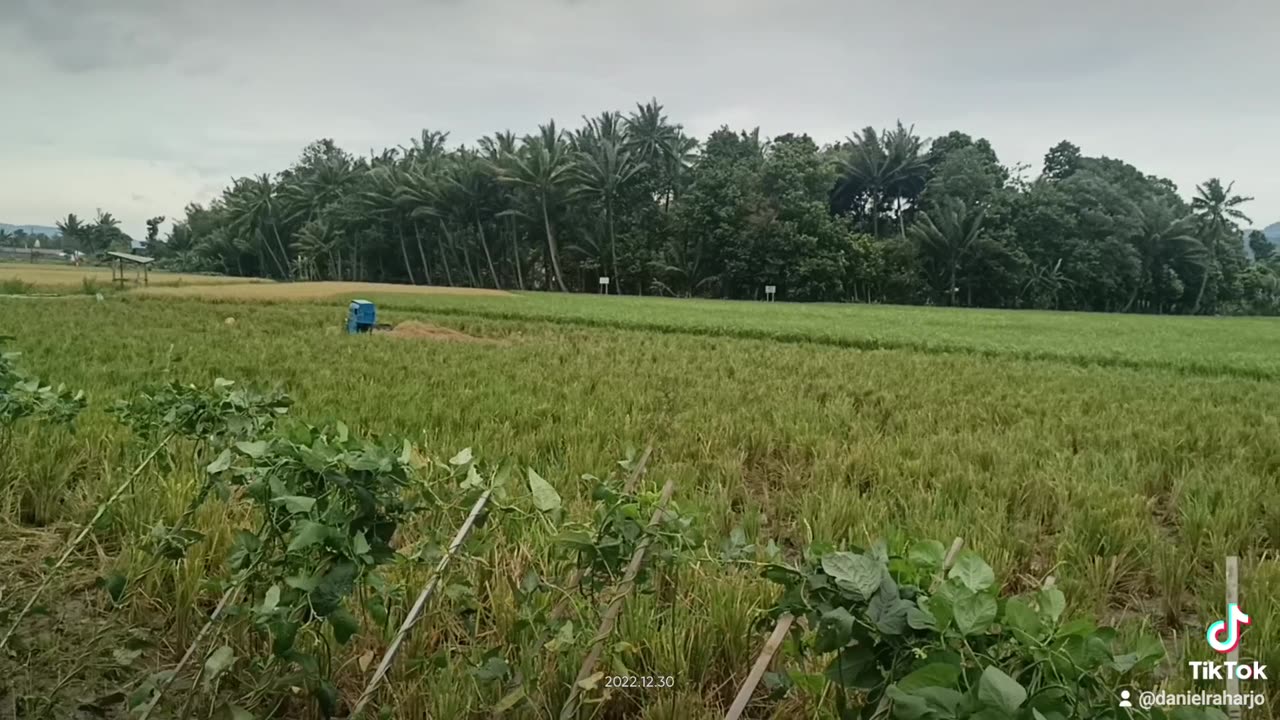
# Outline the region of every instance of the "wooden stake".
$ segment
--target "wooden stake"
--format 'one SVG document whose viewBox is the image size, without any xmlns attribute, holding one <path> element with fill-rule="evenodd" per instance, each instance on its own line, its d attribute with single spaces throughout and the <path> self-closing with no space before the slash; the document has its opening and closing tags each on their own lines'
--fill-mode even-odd
<svg viewBox="0 0 1280 720">
<path fill-rule="evenodd" d="M 1238 584 L 1238 556 L 1227 556 L 1225 565 L 1226 581 L 1225 588 L 1227 612 L 1226 618 L 1228 623 L 1231 623 L 1230 607 L 1239 603 Z M 1226 679 L 1226 693 L 1230 695 L 1239 694 L 1240 690 L 1238 679 L 1229 674 Z M 1238 705 L 1228 705 L 1227 714 L 1231 720 L 1239 720 L 1242 716 L 1242 708 Z M 1239 642 L 1227 655 L 1227 661 L 1233 663 L 1239 663 Z"/>
<path fill-rule="evenodd" d="M 652 534 L 646 533 L 635 549 L 621 581 L 616 587 L 613 598 L 606 609 L 590 650 L 581 667 L 559 716 L 560 720 L 569 720 L 575 716 L 580 706 L 581 683 L 591 677 L 602 655 L 604 642 L 611 636 L 622 610 L 623 602 L 633 587 L 648 548 L 652 541 Z M 674 480 L 668 480 L 664 486 L 658 504 L 648 524 L 647 529 L 658 524 L 675 490 Z"/>
<path fill-rule="evenodd" d="M 931 588 L 931 592 L 937 588 L 945 579 L 946 574 L 954 564 L 965 543 L 964 539 L 960 537 L 956 537 L 944 558 L 943 564 L 933 582 Z"/>
<path fill-rule="evenodd" d="M 166 445 L 173 436 L 172 432 L 152 450 L 130 475 L 97 510 L 94 516 L 74 538 L 57 561 L 47 572 L 39 585 L 14 620 L 9 629 L 0 641 L 0 651 L 4 648 L 36 601 L 51 582 L 58 570 L 87 536 L 109 507 L 119 499 L 131 486 L 136 479 Z"/>
<path fill-rule="evenodd" d="M 623 494 L 632 494 L 644 473 L 653 448 L 652 441 L 646 447 L 623 487 Z M 560 621 L 567 612 L 570 606 L 570 597 L 562 597 L 552 611 L 549 617 L 552 622 Z M 577 590 L 585 574 L 585 569 L 580 567 L 574 570 L 565 585 L 567 592 L 571 593 Z"/>
<path fill-rule="evenodd" d="M 351 720 L 358 718 L 372 699 L 378 687 L 390 669 L 403 642 L 413 627 L 419 621 L 427 603 L 434 592 L 450 561 L 465 541 L 492 494 L 487 489 L 476 502 L 425 586 L 383 656 L 379 665 L 361 695 L 350 716 Z"/>
<path fill-rule="evenodd" d="M 757 685 L 767 670 L 772 659 L 784 640 L 794 620 L 793 616 L 788 613 L 779 617 L 771 634 L 764 645 L 743 685 L 726 715 L 724 720 L 738 720 L 746 708 Z"/>
</svg>

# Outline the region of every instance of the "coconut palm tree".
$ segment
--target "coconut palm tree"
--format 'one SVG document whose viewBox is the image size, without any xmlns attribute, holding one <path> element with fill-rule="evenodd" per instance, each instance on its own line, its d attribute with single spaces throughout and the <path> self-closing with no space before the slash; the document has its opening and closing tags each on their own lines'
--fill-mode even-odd
<svg viewBox="0 0 1280 720">
<path fill-rule="evenodd" d="M 1197 185 L 1196 194 L 1191 203 L 1193 212 L 1200 221 L 1206 242 L 1209 257 L 1206 269 L 1202 276 L 1200 287 L 1191 314 L 1197 313 L 1200 307 L 1210 274 L 1218 267 L 1219 244 L 1228 233 L 1236 219 L 1247 224 L 1253 221 L 1237 207 L 1253 200 L 1253 198 L 1232 194 L 1234 182 L 1228 184 L 1224 187 L 1219 178 L 1211 178 L 1202 185 Z"/>
<path fill-rule="evenodd" d="M 573 196 L 574 159 L 561 133 L 557 129 L 553 120 L 541 126 L 538 136 L 526 136 L 518 152 L 512 156 L 500 179 L 522 188 L 531 195 L 540 212 L 546 236 L 548 255 L 556 285 L 563 293 L 568 291 L 564 283 L 554 225 L 551 218 L 552 211 Z"/>
<path fill-rule="evenodd" d="M 588 151 L 579 153 L 576 176 L 582 194 L 599 199 L 603 207 L 616 291 L 621 295 L 621 275 L 618 263 L 614 213 L 620 191 L 645 167 L 644 163 L 633 160 L 629 152 L 620 148 L 615 139 L 602 136 L 591 143 Z"/>
<path fill-rule="evenodd" d="M 394 229 L 398 237 L 402 258 L 410 283 L 417 284 L 410 261 L 403 229 L 405 219 L 399 199 L 401 189 L 406 184 L 397 168 L 393 164 L 372 168 L 365 176 L 362 190 L 358 195 L 360 205 L 369 215 L 380 218 L 388 227 Z"/>
<path fill-rule="evenodd" d="M 75 213 L 69 213 L 65 219 L 57 222 L 56 226 L 60 232 L 64 240 L 64 248 L 68 242 L 73 244 L 77 248 L 81 248 L 83 235 L 86 229 Z"/>
<path fill-rule="evenodd" d="M 517 210 L 513 189 L 510 185 L 499 182 L 496 188 L 498 211 L 495 216 L 505 218 L 511 242 L 512 257 L 519 289 L 525 290 L 519 241 L 519 234 L 516 219 L 521 213 Z M 491 136 L 482 137 L 479 141 L 479 145 L 495 179 L 500 179 L 517 150 L 517 137 L 511 131 L 500 131 Z"/>
<path fill-rule="evenodd" d="M 491 216 L 497 200 L 497 185 L 492 166 L 480 158 L 476 152 L 463 148 L 453 155 L 444 178 L 445 184 L 444 202 L 453 206 L 473 224 L 476 229 L 479 242 L 495 288 L 502 289 L 502 284 L 494 265 L 485 233 L 483 219 Z"/>
<path fill-rule="evenodd" d="M 253 178 L 240 178 L 233 181 L 233 186 L 224 192 L 224 201 L 231 223 L 231 229 L 242 236 L 266 239 L 268 229 L 275 242 L 274 248 L 269 242 L 260 240 L 260 246 L 265 246 L 281 277 L 289 277 L 289 257 L 278 228 L 278 209 L 276 205 L 276 187 L 268 175 L 264 174 Z"/>
<path fill-rule="evenodd" d="M 923 142 L 899 122 L 896 129 L 878 133 L 871 126 L 845 140 L 845 150 L 838 159 L 839 175 L 833 198 L 837 206 L 861 205 L 868 206 L 872 222 L 873 235 L 879 235 L 879 217 L 891 198 L 895 200 L 901 235 L 905 240 L 906 234 L 901 201 L 919 194 L 923 187 L 928 168 L 925 156 L 922 152 Z"/>
<path fill-rule="evenodd" d="M 913 225 L 911 236 L 923 254 L 931 257 L 943 268 L 947 282 L 946 291 L 950 305 L 955 306 L 957 292 L 956 279 L 959 267 L 967 254 L 981 233 L 985 211 L 981 209 L 971 209 L 957 199 L 946 199 L 930 212 L 922 214 L 919 220 Z"/>
</svg>

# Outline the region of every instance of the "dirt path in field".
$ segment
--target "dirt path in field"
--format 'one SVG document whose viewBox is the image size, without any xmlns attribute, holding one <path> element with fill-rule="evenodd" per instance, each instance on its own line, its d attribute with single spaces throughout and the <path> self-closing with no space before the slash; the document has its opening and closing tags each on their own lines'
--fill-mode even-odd
<svg viewBox="0 0 1280 720">
<path fill-rule="evenodd" d="M 153 296 L 188 297 L 208 299 L 281 301 L 322 299 L 341 296 L 400 294 L 409 295 L 436 295 L 510 297 L 510 292 L 489 289 L 351 282 L 296 282 L 292 283 L 243 283 L 195 286 L 169 287 L 153 287 L 137 289 L 130 294 Z"/>
</svg>

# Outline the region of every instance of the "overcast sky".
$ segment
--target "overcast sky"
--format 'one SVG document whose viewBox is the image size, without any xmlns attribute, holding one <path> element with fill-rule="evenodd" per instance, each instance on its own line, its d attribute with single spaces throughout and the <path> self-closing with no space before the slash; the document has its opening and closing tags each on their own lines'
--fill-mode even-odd
<svg viewBox="0 0 1280 720">
<path fill-rule="evenodd" d="M 282 170 L 308 141 L 328 136 L 355 153 L 404 144 L 422 128 L 448 130 L 456 144 L 502 128 L 525 134 L 552 116 L 565 126 L 604 109 L 630 110 L 636 101 L 657 97 L 672 119 L 700 138 L 722 124 L 776 134 L 805 131 L 821 143 L 839 139 L 866 125 L 882 127 L 901 119 L 928 138 L 956 129 L 990 139 L 1003 162 L 1040 164 L 1046 148 L 1066 137 L 1090 155 L 1112 155 L 1175 181 L 1185 196 L 1210 175 L 1237 181 L 1236 190 L 1257 198 L 1246 208 L 1259 226 L 1280 220 L 1280 4 L 1274 0 L 1021 0 L 878 2 L 855 0 L 362 0 L 0 0 L 0 222 L 49 225 L 69 212 L 91 217 L 97 207 L 113 212 L 136 238 L 150 215 L 178 216 L 188 201 L 212 199 L 232 176 Z"/>
</svg>

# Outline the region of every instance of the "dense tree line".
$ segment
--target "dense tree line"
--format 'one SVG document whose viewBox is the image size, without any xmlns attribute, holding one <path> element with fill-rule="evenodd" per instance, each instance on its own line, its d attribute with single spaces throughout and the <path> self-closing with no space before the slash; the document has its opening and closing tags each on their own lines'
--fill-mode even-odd
<svg viewBox="0 0 1280 720">
<path fill-rule="evenodd" d="M 1265 236 L 1242 238 L 1244 197 L 1216 178 L 1199 185 L 1188 203 L 1170 182 L 1108 157 L 1088 157 L 1066 140 L 1049 150 L 1037 178 L 1027 179 L 1029 168 L 1003 166 L 989 142 L 956 131 L 927 142 L 902 124 L 884 131 L 866 128 L 837 144 L 821 148 L 805 135 L 785 134 L 771 139 L 722 127 L 700 144 L 651 101 L 629 114 L 605 112 L 569 132 L 550 122 L 526 137 L 500 131 L 470 146 L 446 148 L 447 133 L 424 131 L 408 145 L 356 157 L 324 139 L 308 145 L 294 165 L 276 174 L 239 178 L 209 205 L 191 204 L 163 241 L 149 222 L 149 249 L 173 269 L 297 279 L 329 279 L 595 292 L 599 275 L 611 276 L 610 292 L 750 299 L 775 284 L 782 299 L 1169 313 L 1275 313 L 1280 310 L 1280 264 Z M 96 250 L 111 242 L 110 215 L 83 226 L 71 215 L 61 227 Z"/>
</svg>

